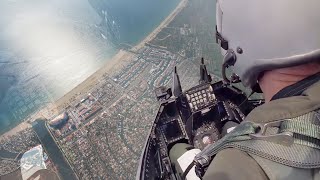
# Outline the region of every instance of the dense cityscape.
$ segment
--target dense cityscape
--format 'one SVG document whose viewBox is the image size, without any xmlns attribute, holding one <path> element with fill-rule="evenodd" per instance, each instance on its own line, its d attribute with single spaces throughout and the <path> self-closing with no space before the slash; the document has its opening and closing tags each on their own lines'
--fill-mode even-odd
<svg viewBox="0 0 320 180">
<path fill-rule="evenodd" d="M 200 58 L 204 56 L 211 72 L 217 73 L 217 65 L 212 62 L 218 55 L 213 56 L 209 49 L 213 47 L 214 40 L 214 17 L 207 6 L 213 4 L 214 0 L 189 0 L 186 7 L 151 41 L 145 44 L 141 49 L 135 50 L 128 48 L 124 50 L 131 54 L 126 65 L 109 73 L 107 72 L 89 90 L 78 95 L 68 105 L 46 121 L 46 125 L 71 169 L 78 179 L 134 179 L 140 155 L 157 110 L 159 106 L 154 95 L 154 88 L 161 86 L 170 86 L 172 70 L 176 67 L 181 78 L 182 88 L 186 90 L 198 82 L 199 66 Z M 20 169 L 19 155 L 42 143 L 31 127 L 14 136 L 1 140 L 0 150 L 15 154 L 8 158 L 0 157 L 0 175 L 6 175 Z M 55 164 L 51 161 L 50 152 L 46 162 L 46 168 L 59 174 Z M 194 15 L 201 20 L 194 21 Z"/>
<path fill-rule="evenodd" d="M 31 152 L 34 156 L 33 151 L 38 148 L 42 148 L 40 144 L 39 140 L 35 132 L 30 128 L 29 128 L 22 131 L 18 134 L 10 137 L 10 138 L 1 139 L 0 142 L 1 145 L 0 150 L 1 154 L 0 159 L 0 174 L 3 179 L 20 179 L 20 174 L 24 175 L 23 171 L 27 171 L 35 167 L 38 162 L 34 162 L 27 160 L 26 155 Z M 57 173 L 56 165 L 52 161 L 48 156 L 46 152 L 41 151 L 41 155 L 43 152 L 43 161 L 45 164 L 46 169 Z M 36 165 L 31 167 L 25 165 L 27 164 Z M 31 159 L 40 160 L 36 157 Z M 33 175 L 30 173 L 27 178 Z"/>
</svg>

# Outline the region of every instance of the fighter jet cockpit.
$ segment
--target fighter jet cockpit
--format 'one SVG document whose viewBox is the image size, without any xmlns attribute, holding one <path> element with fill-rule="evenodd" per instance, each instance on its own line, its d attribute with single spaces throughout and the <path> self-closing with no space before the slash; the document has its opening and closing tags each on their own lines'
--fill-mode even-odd
<svg viewBox="0 0 320 180">
<path fill-rule="evenodd" d="M 141 156 L 137 175 L 136 179 L 183 179 L 182 174 L 178 172 L 169 154 L 172 147 L 178 143 L 185 143 L 200 151 L 210 144 L 214 143 L 222 137 L 238 124 L 242 122 L 247 114 L 254 108 L 262 104 L 263 100 L 249 100 L 246 94 L 230 83 L 224 80 L 213 82 L 211 77 L 207 70 L 202 58 L 200 68 L 200 73 L 199 84 L 183 92 L 181 87 L 177 68 L 174 69 L 172 78 L 173 80 L 172 87 L 160 87 L 154 90 L 160 105 L 158 112 Z"/>
</svg>

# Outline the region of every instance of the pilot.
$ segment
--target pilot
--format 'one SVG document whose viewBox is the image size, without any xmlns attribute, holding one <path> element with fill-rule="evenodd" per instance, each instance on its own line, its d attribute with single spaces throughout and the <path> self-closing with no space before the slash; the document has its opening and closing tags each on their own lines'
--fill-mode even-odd
<svg viewBox="0 0 320 180">
<path fill-rule="evenodd" d="M 242 134 L 248 140 L 236 142 L 218 150 L 213 144 L 211 148 L 217 153 L 200 152 L 210 157 L 209 165 L 201 164 L 204 169 L 201 175 L 204 180 L 212 179 L 227 180 L 231 179 L 244 180 L 270 180 L 282 179 L 295 180 L 320 179 L 320 82 L 320 0 L 303 1 L 299 0 L 263 0 L 259 1 L 253 0 L 217 0 L 216 6 L 217 40 L 221 46 L 224 62 L 233 67 L 234 72 L 245 86 L 254 90 L 261 89 L 266 103 L 254 109 L 239 126 L 225 136 L 234 133 Z M 180 158 L 190 147 L 186 145 L 177 144 L 170 151 L 170 158 Z M 260 132 L 254 132 L 247 134 L 241 132 L 245 128 L 243 124 L 249 125 L 256 124 L 260 129 L 266 127 L 269 134 L 254 134 Z M 228 144 L 223 138 L 217 142 Z M 176 166 L 180 163 L 174 161 Z M 286 134 L 280 133 L 285 130 Z M 272 128 L 276 131 L 271 132 Z"/>
</svg>

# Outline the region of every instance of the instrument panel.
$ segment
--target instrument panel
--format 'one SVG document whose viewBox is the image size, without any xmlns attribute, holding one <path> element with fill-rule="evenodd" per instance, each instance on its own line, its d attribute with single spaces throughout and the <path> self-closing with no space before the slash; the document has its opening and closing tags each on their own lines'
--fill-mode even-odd
<svg viewBox="0 0 320 180">
<path fill-rule="evenodd" d="M 248 113 L 254 108 L 264 103 L 259 100 L 248 100 L 246 95 L 243 91 L 224 81 L 212 82 L 212 77 L 208 74 L 203 58 L 200 66 L 200 76 L 199 85 L 193 87 L 187 91 L 183 92 L 178 74 L 176 68 L 173 70 L 172 87 L 157 87 L 155 93 L 160 106 L 140 160 L 138 172 L 138 177 L 143 180 L 150 179 L 180 179 L 176 169 L 172 165 L 173 161 L 169 155 L 170 149 L 177 143 L 187 143 L 195 148 L 202 149 L 208 145 L 214 143 L 226 134 L 227 130 L 230 126 L 234 127 L 243 120 Z"/>
<path fill-rule="evenodd" d="M 161 131 L 167 144 L 177 141 L 183 138 L 185 138 L 185 134 L 182 129 L 181 127 L 183 127 L 181 123 L 178 119 L 172 119 L 171 121 L 167 122 L 160 127 Z"/>
<path fill-rule="evenodd" d="M 185 95 L 186 97 L 190 108 L 193 113 L 205 108 L 215 103 L 216 99 L 212 86 L 209 84 L 205 84 L 203 85 L 199 85 L 195 87 L 190 89 L 191 90 L 186 91 Z"/>
</svg>

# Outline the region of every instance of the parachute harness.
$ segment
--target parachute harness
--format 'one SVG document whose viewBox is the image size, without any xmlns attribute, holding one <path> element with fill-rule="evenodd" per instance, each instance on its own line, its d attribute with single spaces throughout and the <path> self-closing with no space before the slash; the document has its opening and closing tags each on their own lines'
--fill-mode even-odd
<svg viewBox="0 0 320 180">
<path fill-rule="evenodd" d="M 317 116 L 318 112 L 311 112 L 298 117 L 265 123 L 257 123 L 245 121 L 235 128 L 235 129 L 213 144 L 209 145 L 196 156 L 193 163 L 190 166 L 196 165 L 196 174 L 201 178 L 204 174 L 204 168 L 208 166 L 215 155 L 220 151 L 227 148 L 235 148 L 248 153 L 288 166 L 298 168 L 304 168 L 308 169 L 315 168 L 320 168 L 320 122 Z M 182 176 L 185 177 L 189 172 L 185 171 Z"/>
</svg>

